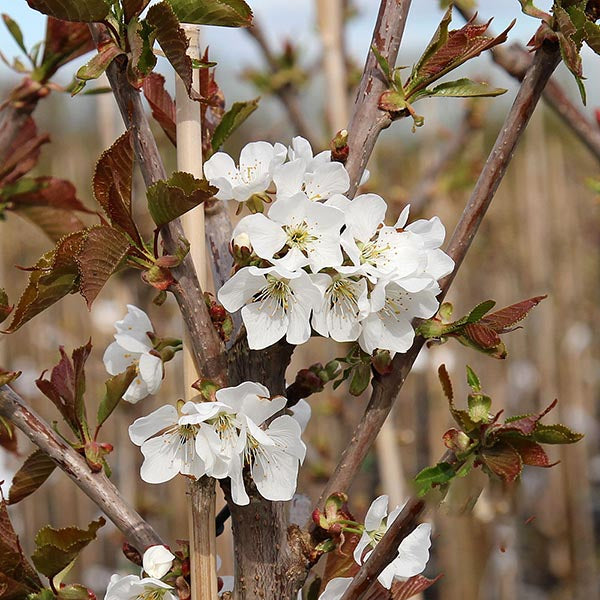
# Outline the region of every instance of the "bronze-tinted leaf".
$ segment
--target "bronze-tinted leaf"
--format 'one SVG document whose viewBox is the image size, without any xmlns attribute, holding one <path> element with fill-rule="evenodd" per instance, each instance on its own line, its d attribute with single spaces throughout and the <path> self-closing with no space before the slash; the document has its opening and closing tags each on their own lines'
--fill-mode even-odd
<svg viewBox="0 0 600 600">
<path fill-rule="evenodd" d="M 9 316 L 13 309 L 13 307 L 9 303 L 8 297 L 5 290 L 2 288 L 0 288 L 0 324 Z"/>
<path fill-rule="evenodd" d="M 98 51 L 86 64 L 79 68 L 76 75 L 78 79 L 86 81 L 99 78 L 106 70 L 115 58 L 120 55 L 126 53 L 112 40 L 99 46 Z"/>
<path fill-rule="evenodd" d="M 103 399 L 98 407 L 97 422 L 97 427 L 100 428 L 116 407 L 132 382 L 135 379 L 137 372 L 135 365 L 131 365 L 127 370 L 108 379 L 105 383 L 106 391 Z"/>
<path fill-rule="evenodd" d="M 532 441 L 521 439 L 510 440 L 510 443 L 519 454 L 524 465 L 547 468 L 553 466 L 558 463 L 551 463 L 547 454 L 540 444 Z"/>
<path fill-rule="evenodd" d="M 480 323 L 488 327 L 501 334 L 509 331 L 528 315 L 528 313 L 543 300 L 548 296 L 544 295 L 524 300 L 489 314 L 483 317 Z"/>
<path fill-rule="evenodd" d="M 187 172 L 176 172 L 166 181 L 158 181 L 148 188 L 147 193 L 149 211 L 155 223 L 159 227 L 179 217 L 212 197 L 218 190 L 203 179 L 197 179 Z"/>
<path fill-rule="evenodd" d="M 110 3 L 105 0 L 27 0 L 30 7 L 46 15 L 67 21 L 84 22 L 100 22 L 109 14 Z"/>
<path fill-rule="evenodd" d="M 40 529 L 35 538 L 36 548 L 32 556 L 33 563 L 39 572 L 49 577 L 53 577 L 69 565 L 78 555 L 82 549 L 95 539 L 97 530 L 105 524 L 105 519 L 101 517 L 96 521 L 92 521 L 89 525 L 87 530 L 83 530 L 76 527 L 70 527 L 56 530 L 49 526 Z"/>
<path fill-rule="evenodd" d="M 164 87 L 165 81 L 164 77 L 158 73 L 152 73 L 143 80 L 142 87 L 145 97 L 149 104 L 154 118 L 172 143 L 176 146 L 176 111 L 174 101 Z"/>
<path fill-rule="evenodd" d="M 10 144 L 5 148 L 0 149 L 0 185 L 5 185 L 14 182 L 32 169 L 38 162 L 41 146 L 49 141 L 49 136 L 45 134 L 40 136 L 37 135 L 37 126 L 32 118 L 28 118 L 24 123 Z"/>
<path fill-rule="evenodd" d="M 501 339 L 498 334 L 492 329 L 481 323 L 469 323 L 463 327 L 462 333 L 468 338 L 477 346 L 484 350 L 488 350 L 496 347 L 501 343 Z"/>
<path fill-rule="evenodd" d="M 447 370 L 445 364 L 442 364 L 438 369 L 438 375 L 442 388 L 447 399 L 452 402 L 454 397 L 453 392 L 452 384 Z"/>
<path fill-rule="evenodd" d="M 560 424 L 546 425 L 538 423 L 533 434 L 533 439 L 540 443 L 547 444 L 569 444 L 577 442 L 583 438 L 583 434 L 573 431 L 565 425 Z"/>
<path fill-rule="evenodd" d="M 124 11 L 125 22 L 129 23 L 133 17 L 138 16 L 145 8 L 149 3 L 150 0 L 122 0 L 123 11 Z"/>
<path fill-rule="evenodd" d="M 489 470 L 502 479 L 507 482 L 512 482 L 520 475 L 523 466 L 523 462 L 518 452 L 509 444 L 504 442 L 496 443 L 493 447 L 481 450 L 480 457 Z"/>
<path fill-rule="evenodd" d="M 131 247 L 131 243 L 125 234 L 109 226 L 101 225 L 89 229 L 77 258 L 78 269 L 81 276 L 80 287 L 81 293 L 90 307 L 104 285 L 119 266 Z"/>
<path fill-rule="evenodd" d="M 252 10 L 244 0 L 168 0 L 181 22 L 232 27 L 247 27 L 251 25 L 252 21 Z"/>
<path fill-rule="evenodd" d="M 1 417 L 0 418 L 0 447 L 6 451 L 13 454 L 18 455 L 18 444 L 15 426 L 9 421 Z M 4 373 L 0 368 L 0 382 L 2 379 Z"/>
<path fill-rule="evenodd" d="M 72 211 L 41 206 L 18 206 L 13 212 L 24 219 L 37 227 L 51 240 L 55 242 L 67 235 L 84 229 L 85 225 L 81 219 Z"/>
<path fill-rule="evenodd" d="M 169 3 L 164 0 L 158 4 L 151 6 L 148 12 L 147 21 L 156 29 L 156 38 L 170 63 L 184 83 L 189 95 L 193 96 L 192 85 L 192 62 L 187 52 L 189 44 L 188 39 L 178 19 Z"/>
<path fill-rule="evenodd" d="M 16 504 L 37 490 L 48 478 L 55 468 L 56 464 L 47 454 L 40 450 L 35 450 L 25 461 L 13 478 L 12 484 L 9 491 L 8 504 Z"/>
<path fill-rule="evenodd" d="M 514 432 L 526 437 L 532 435 L 536 429 L 541 418 L 550 412 L 556 405 L 558 401 L 554 400 L 543 412 L 536 414 L 521 415 L 508 418 L 503 426 L 498 431 L 502 434 L 508 432 Z"/>
<path fill-rule="evenodd" d="M 95 49 L 96 47 L 91 36 L 88 24 L 68 22 L 48 16 L 47 22 L 42 65 L 44 76 L 47 80 L 63 65 Z"/>
</svg>

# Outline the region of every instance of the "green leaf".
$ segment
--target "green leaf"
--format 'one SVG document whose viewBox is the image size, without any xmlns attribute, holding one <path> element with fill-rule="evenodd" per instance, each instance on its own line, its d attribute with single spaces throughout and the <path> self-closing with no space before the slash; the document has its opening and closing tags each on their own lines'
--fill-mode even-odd
<svg viewBox="0 0 600 600">
<path fill-rule="evenodd" d="M 76 527 L 70 527 L 62 529 L 54 529 L 49 526 L 42 528 L 35 537 L 36 548 L 32 556 L 33 563 L 39 572 L 51 578 L 66 568 L 91 541 L 95 539 L 98 529 L 105 524 L 105 519 L 101 517 L 96 521 L 92 521 L 88 526 L 88 530 L 83 530 Z"/>
<path fill-rule="evenodd" d="M 418 492 L 419 496 L 423 496 L 434 487 L 444 485 L 453 479 L 456 474 L 452 465 L 446 462 L 441 462 L 434 466 L 427 467 L 420 472 L 415 478 L 415 482 L 418 487 Z"/>
<path fill-rule="evenodd" d="M 384 57 L 374 44 L 371 47 L 371 51 L 372 51 L 382 71 L 391 83 L 392 77 L 392 69 L 389 64 L 388 60 Z"/>
<path fill-rule="evenodd" d="M 571 444 L 576 442 L 583 438 L 583 434 L 572 431 L 571 429 L 561 424 L 546 425 L 538 423 L 537 424 L 533 433 L 533 439 L 539 443 L 548 444 Z"/>
<path fill-rule="evenodd" d="M 211 141 L 212 151 L 215 152 L 219 149 L 235 130 L 241 126 L 245 121 L 258 107 L 259 98 L 244 102 L 235 102 L 232 106 L 223 116 L 220 122 L 215 129 Z"/>
<path fill-rule="evenodd" d="M 468 397 L 469 417 L 476 423 L 488 423 L 490 419 L 489 415 L 491 407 L 491 399 L 489 396 L 482 394 L 470 394 Z"/>
<path fill-rule="evenodd" d="M 191 98 L 193 94 L 192 85 L 192 75 L 193 71 L 192 62 L 187 52 L 189 44 L 188 38 L 170 4 L 166 0 L 150 7 L 146 20 L 155 29 L 156 37 L 167 59 L 184 83 L 188 93 Z"/>
<path fill-rule="evenodd" d="M 478 377 L 469 365 L 466 366 L 467 378 L 467 382 L 474 392 L 481 392 L 481 386 L 480 381 Z"/>
<path fill-rule="evenodd" d="M 25 461 L 21 467 L 14 476 L 9 492 L 8 504 L 16 504 L 37 490 L 47 479 L 56 467 L 56 464 L 47 454 L 40 450 L 35 450 Z"/>
<path fill-rule="evenodd" d="M 352 376 L 349 387 L 350 394 L 354 396 L 359 396 L 366 390 L 371 380 L 371 367 L 370 363 L 360 363 L 355 366 L 352 372 Z"/>
<path fill-rule="evenodd" d="M 99 429 L 116 408 L 122 397 L 136 376 L 137 370 L 135 365 L 130 365 L 127 370 L 108 379 L 105 383 L 106 391 L 103 399 L 98 407 L 97 422 L 97 428 Z"/>
<path fill-rule="evenodd" d="M 242 0 L 168 0 L 177 16 L 181 22 L 230 27 L 247 27 L 251 25 L 253 16 L 251 8 Z"/>
<path fill-rule="evenodd" d="M 127 255 L 132 246 L 128 237 L 120 231 L 106 225 L 99 225 L 89 229 L 77 258 L 78 269 L 81 277 L 80 282 L 80 292 L 85 299 L 89 308 L 110 277 L 118 268 Z"/>
<path fill-rule="evenodd" d="M 493 300 L 488 300 L 479 304 L 471 310 L 467 318 L 467 323 L 475 323 L 482 319 L 495 305 L 497 303 Z"/>
<path fill-rule="evenodd" d="M 154 29 L 147 21 L 140 21 L 135 17 L 129 24 L 127 28 L 127 36 L 130 48 L 130 57 L 127 71 L 129 80 L 135 88 L 139 88 L 140 84 L 152 71 L 157 63 L 157 59 L 153 49 L 155 36 Z"/>
<path fill-rule="evenodd" d="M 424 90 L 422 95 L 432 97 L 494 97 L 506 93 L 507 89 L 492 87 L 486 83 L 482 82 L 476 82 L 467 78 L 462 78 L 458 80 L 443 83 L 430 90 Z"/>
<path fill-rule="evenodd" d="M 12 19 L 9 15 L 3 13 L 2 17 L 7 28 L 14 40 L 22 51 L 26 54 L 29 54 L 24 43 L 24 40 L 22 32 L 17 22 Z"/>
<path fill-rule="evenodd" d="M 88 22 L 100 22 L 108 15 L 110 8 L 110 3 L 105 0 L 26 0 L 30 7 L 42 13 L 65 21 Z"/>
<path fill-rule="evenodd" d="M 126 53 L 112 40 L 100 47 L 97 54 L 77 71 L 76 76 L 78 79 L 86 81 L 99 78 L 106 70 L 116 57 Z"/>
<path fill-rule="evenodd" d="M 218 190 L 203 179 L 199 180 L 189 173 L 181 172 L 176 172 L 166 181 L 161 180 L 151 185 L 147 191 L 148 206 L 150 214 L 158 227 L 162 226 L 179 217 L 214 196 Z"/>
<path fill-rule="evenodd" d="M 60 588 L 57 596 L 57 600 L 89 600 L 90 596 L 90 591 L 84 586 L 80 584 L 71 584 Z"/>
</svg>

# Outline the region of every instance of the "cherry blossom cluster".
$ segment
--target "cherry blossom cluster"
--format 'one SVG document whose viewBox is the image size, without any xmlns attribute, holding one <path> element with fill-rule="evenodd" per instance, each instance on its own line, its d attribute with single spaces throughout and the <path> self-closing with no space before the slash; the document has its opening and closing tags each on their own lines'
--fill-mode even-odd
<svg viewBox="0 0 600 600">
<path fill-rule="evenodd" d="M 245 382 L 237 386 L 218 390 L 215 402 L 180 402 L 179 406 L 165 405 L 146 416 L 138 419 L 129 427 L 129 435 L 133 443 L 140 446 L 144 459 L 140 475 L 145 482 L 157 484 L 168 481 L 179 473 L 197 478 L 207 475 L 218 479 L 231 478 L 231 499 L 240 506 L 250 502 L 244 483 L 244 468 L 248 467 L 249 473 L 260 494 L 268 500 L 279 501 L 291 500 L 296 490 L 298 470 L 305 457 L 306 447 L 300 437 L 310 417 L 310 406 L 303 400 L 288 411 L 292 414 L 280 414 L 286 406 L 287 400 L 281 396 L 270 397 L 269 389 L 259 383 Z"/>
<path fill-rule="evenodd" d="M 331 160 L 330 151 L 314 155 L 309 143 L 304 138 L 294 138 L 291 147 L 254 141 L 242 149 L 238 166 L 226 153 L 216 153 L 204 164 L 205 177 L 219 189 L 217 198 L 247 203 L 251 208 L 273 200 L 267 213 L 256 212 L 241 219 L 233 233 L 232 247 L 248 247 L 254 260 L 247 261 L 219 291 L 219 300 L 229 312 L 241 311 L 251 349 L 263 349 L 283 338 L 296 345 L 306 342 L 313 331 L 340 342 L 357 342 L 369 354 L 377 349 L 406 352 L 414 340 L 413 318 L 431 318 L 438 309 L 439 280 L 453 270 L 454 262 L 440 249 L 446 230 L 438 217 L 407 224 L 409 207 L 405 208 L 393 226 L 385 225 L 387 203 L 377 194 L 362 194 L 351 201 L 344 195 L 350 187 L 349 176 L 343 164 Z"/>
</svg>

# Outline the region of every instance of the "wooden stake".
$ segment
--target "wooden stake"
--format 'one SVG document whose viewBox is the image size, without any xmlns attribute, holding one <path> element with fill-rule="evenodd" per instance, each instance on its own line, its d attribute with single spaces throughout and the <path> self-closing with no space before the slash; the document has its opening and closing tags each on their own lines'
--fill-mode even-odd
<svg viewBox="0 0 600 600">
<path fill-rule="evenodd" d="M 213 478 L 204 477 L 200 481 L 188 483 L 188 523 L 190 547 L 191 591 L 192 600 L 213 600 L 217 597 L 215 512 L 215 483 Z M 190 173 L 196 177 L 202 177 L 202 129 L 199 103 L 190 99 L 181 79 L 176 75 L 177 164 L 179 170 Z M 207 290 L 207 279 L 204 215 L 204 207 L 200 206 L 184 215 L 182 219 L 185 234 L 191 245 L 190 252 L 202 290 Z M 191 344 L 184 344 L 184 368 L 185 400 L 190 399 L 193 395 L 191 386 L 199 377 L 190 350 Z M 190 43 L 188 52 L 192 58 L 200 58 L 199 37 L 199 26 L 183 25 Z M 197 91 L 199 87 L 199 74 L 195 69 L 193 85 Z"/>
</svg>

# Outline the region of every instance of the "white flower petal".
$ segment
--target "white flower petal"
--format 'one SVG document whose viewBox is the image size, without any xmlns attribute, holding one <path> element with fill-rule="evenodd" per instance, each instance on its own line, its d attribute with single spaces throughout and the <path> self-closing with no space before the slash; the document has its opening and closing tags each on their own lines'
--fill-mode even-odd
<svg viewBox="0 0 600 600">
<path fill-rule="evenodd" d="M 103 361 L 107 372 L 111 375 L 116 375 L 127 370 L 128 367 L 136 362 L 140 356 L 138 353 L 133 353 L 123 348 L 116 342 L 112 342 L 106 349 L 103 357 Z"/>
<path fill-rule="evenodd" d="M 352 577 L 344 578 L 346 577 L 338 577 L 330 580 L 322 593 L 317 600 L 340 600 L 352 581 Z"/>
<path fill-rule="evenodd" d="M 160 431 L 176 423 L 178 419 L 177 409 L 171 405 L 166 405 L 159 408 L 148 415 L 135 420 L 128 430 L 131 441 L 136 445 L 141 446 L 145 441 L 153 436 Z"/>
<path fill-rule="evenodd" d="M 146 384 L 149 394 L 154 394 L 159 389 L 162 382 L 163 374 L 163 365 L 162 360 L 158 357 L 148 353 L 144 353 L 140 358 L 139 365 L 139 374 Z"/>
<path fill-rule="evenodd" d="M 309 422 L 311 417 L 312 411 L 310 404 L 304 399 L 300 399 L 294 406 L 289 409 L 292 413 L 292 417 L 297 421 L 300 426 L 302 432 L 304 432 Z"/>
<path fill-rule="evenodd" d="M 241 315 L 247 332 L 248 345 L 252 349 L 262 349 L 272 345 L 285 336 L 288 329 L 289 321 L 288 315 L 282 311 L 278 311 L 270 310 L 269 305 L 262 305 L 257 303 L 242 307 Z"/>
<path fill-rule="evenodd" d="M 170 571 L 173 561 L 177 557 L 162 545 L 156 545 L 150 547 L 144 552 L 142 565 L 145 572 L 152 578 L 160 579 Z"/>
<path fill-rule="evenodd" d="M 398 551 L 398 556 L 394 561 L 394 568 L 396 577 L 409 578 L 420 573 L 424 570 L 429 558 L 429 549 L 431 545 L 431 524 L 427 523 L 423 523 L 416 527 L 414 531 L 403 540 L 400 545 Z"/>
<path fill-rule="evenodd" d="M 218 293 L 218 301 L 230 312 L 234 312 L 238 310 L 260 290 L 264 286 L 265 282 L 264 276 L 255 274 L 251 267 L 246 267 L 241 269 L 230 279 L 222 286 Z"/>
</svg>

